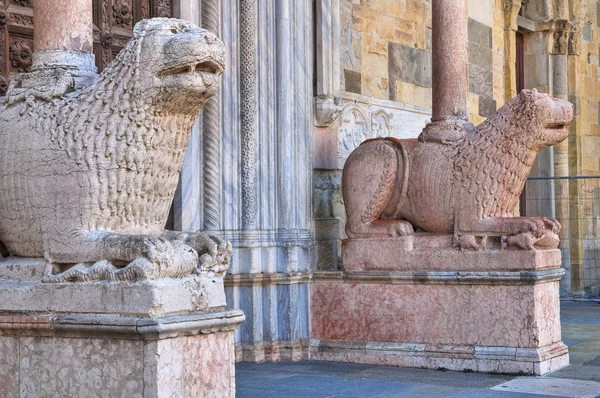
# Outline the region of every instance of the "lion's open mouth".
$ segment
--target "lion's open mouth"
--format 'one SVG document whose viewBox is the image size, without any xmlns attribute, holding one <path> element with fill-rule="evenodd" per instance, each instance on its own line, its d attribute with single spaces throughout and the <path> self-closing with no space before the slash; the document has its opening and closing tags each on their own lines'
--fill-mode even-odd
<svg viewBox="0 0 600 398">
<path fill-rule="evenodd" d="M 166 69 L 158 72 L 157 76 L 160 77 L 189 74 L 200 73 L 220 74 L 222 72 L 222 68 L 219 64 L 215 62 L 210 60 L 206 60 L 201 62 L 184 66 L 175 67 Z"/>
<path fill-rule="evenodd" d="M 558 130 L 565 129 L 568 125 L 570 123 L 566 122 L 554 122 L 546 124 L 545 128 L 547 129 L 554 130 Z"/>
</svg>

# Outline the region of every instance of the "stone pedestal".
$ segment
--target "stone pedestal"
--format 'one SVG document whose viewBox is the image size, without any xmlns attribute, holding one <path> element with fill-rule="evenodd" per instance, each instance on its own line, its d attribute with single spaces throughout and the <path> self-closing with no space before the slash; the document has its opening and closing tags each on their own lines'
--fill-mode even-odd
<svg viewBox="0 0 600 398">
<path fill-rule="evenodd" d="M 234 330 L 245 318 L 240 310 L 226 311 L 222 277 L 213 275 L 193 276 L 187 278 L 141 282 L 102 282 L 49 284 L 41 281 L 44 268 L 44 261 L 8 258 L 0 261 L 0 390 L 4 397 L 51 397 L 60 396 L 87 397 L 118 396 L 139 397 L 204 396 L 235 397 L 234 365 L 235 361 Z"/>
<path fill-rule="evenodd" d="M 564 272 L 560 267 L 560 252 L 556 250 L 523 251 L 502 249 L 501 242 L 490 242 L 486 251 L 459 251 L 451 247 L 452 236 L 418 234 L 414 237 L 387 239 L 354 239 L 345 241 L 343 251 L 344 271 L 316 273 L 311 291 L 312 325 L 311 357 L 315 359 L 387 365 L 541 375 L 567 365 L 569 361 L 567 347 L 561 341 L 559 290 L 558 283 Z"/>
</svg>

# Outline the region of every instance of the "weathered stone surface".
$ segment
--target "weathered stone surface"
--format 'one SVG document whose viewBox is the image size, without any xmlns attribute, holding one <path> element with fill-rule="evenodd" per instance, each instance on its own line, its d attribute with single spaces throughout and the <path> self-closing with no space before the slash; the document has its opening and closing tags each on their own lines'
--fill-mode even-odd
<svg viewBox="0 0 600 398">
<path fill-rule="evenodd" d="M 142 356 L 144 343 L 140 341 L 111 339 L 59 339 L 39 337 L 20 337 L 19 342 L 19 381 L 20 393 L 15 397 L 32 397 L 49 398 L 58 396 L 97 397 L 144 397 L 143 368 L 143 360 Z"/>
<path fill-rule="evenodd" d="M 487 117 L 491 117 L 496 113 L 497 109 L 497 104 L 495 100 L 486 98 L 484 97 L 479 97 L 479 115 L 480 115 L 487 118 Z"/>
<path fill-rule="evenodd" d="M 493 66 L 493 51 L 489 48 L 485 48 L 477 44 L 473 43 L 469 43 L 468 47 L 469 51 L 469 63 L 491 71 Z"/>
<path fill-rule="evenodd" d="M 477 250 L 486 249 L 488 236 L 507 237 L 506 245 L 526 249 L 533 249 L 534 245 L 553 248 L 557 247 L 560 224 L 552 218 L 509 217 L 517 202 L 527 176 L 539 150 L 562 141 L 568 136 L 568 125 L 572 118 L 572 104 L 534 90 L 524 91 L 476 129 L 464 123 L 433 123 L 424 129 L 418 140 L 376 139 L 366 141 L 350 155 L 344 168 L 342 185 L 347 216 L 346 233 L 351 238 L 374 238 L 412 235 L 414 228 L 436 233 L 454 233 L 454 244 L 462 249 Z"/>
<path fill-rule="evenodd" d="M 179 279 L 168 279 L 138 283 L 113 283 L 109 282 L 83 283 L 66 283 L 52 284 L 30 281 L 22 282 L 0 281 L 0 311 L 15 312 L 22 312 L 26 311 L 79 314 L 93 313 L 117 313 L 123 315 L 149 314 L 151 316 L 162 316 L 184 312 L 200 312 L 223 309 L 226 304 L 222 277 L 187 277 Z"/>
<path fill-rule="evenodd" d="M 200 335 L 162 340 L 147 345 L 145 349 L 145 371 L 147 375 L 152 371 L 152 376 L 156 383 L 156 396 L 191 397 L 235 397 L 235 352 L 232 332 L 220 332 L 206 335 Z"/>
<path fill-rule="evenodd" d="M 19 366 L 19 348 L 18 339 L 13 337 L 6 337 L 2 336 L 0 339 L 0 351 L 2 354 L 0 357 L 0 390 L 4 396 L 11 397 L 17 397 L 19 394 L 19 384 L 18 380 Z"/>
<path fill-rule="evenodd" d="M 488 26 L 473 19 L 469 18 L 468 23 L 468 40 L 470 43 L 474 43 L 484 48 L 492 49 L 492 27 Z"/>
<path fill-rule="evenodd" d="M 344 70 L 345 82 L 345 90 L 357 94 L 361 94 L 361 73 L 350 70 Z"/>
<path fill-rule="evenodd" d="M 182 20 L 155 19 L 142 21 L 135 26 L 133 38 L 99 77 L 82 88 L 72 85 L 75 72 L 54 66 L 40 67 L 30 73 L 16 76 L 0 109 L 0 215 L 0 239 L 13 256 L 42 257 L 56 266 L 48 272 L 48 282 L 104 280 L 130 280 L 181 277 L 209 269 L 217 273 L 225 272 L 232 249 L 225 241 L 202 234 L 167 234 L 163 230 L 173 198 L 192 126 L 202 106 L 217 91 L 225 57 L 223 44 L 212 34 Z"/>
<path fill-rule="evenodd" d="M 389 42 L 389 78 L 391 82 L 399 81 L 427 87 L 431 87 L 432 82 L 431 67 L 431 53 L 427 51 L 422 50 L 396 43 Z"/>
<path fill-rule="evenodd" d="M 0 348 L 4 356 L 0 359 L 0 387 L 4 397 L 142 397 L 146 398 L 196 396 L 233 397 L 235 393 L 233 329 L 245 318 L 239 310 L 220 313 L 178 316 L 154 319 L 137 319 L 112 316 L 78 317 L 48 317 L 0 316 Z"/>
<path fill-rule="evenodd" d="M 493 98 L 493 73 L 490 69 L 485 69 L 477 65 L 473 64 L 469 64 L 468 68 L 469 78 L 469 91 L 478 95 L 483 96 L 487 98 Z"/>
<path fill-rule="evenodd" d="M 312 288 L 311 306 L 321 310 L 312 312 L 312 329 L 311 354 L 315 359 L 388 365 L 439 368 L 488 372 L 543 374 L 568 364 L 567 348 L 561 341 L 559 313 L 558 279 L 531 284 L 524 282 L 509 283 L 496 281 L 497 273 L 483 273 L 478 283 L 464 281 L 450 284 L 441 279 L 429 281 L 423 272 L 422 278 L 401 284 L 372 278 L 373 272 L 353 273 L 336 271 L 315 274 L 315 283 Z M 333 274 L 346 274 L 340 278 L 333 278 Z"/>
<path fill-rule="evenodd" d="M 343 266 L 346 271 L 356 270 L 421 271 L 452 271 L 456 272 L 471 271 L 532 271 L 557 268 L 561 265 L 561 253 L 558 249 L 548 250 L 500 250 L 498 242 L 489 242 L 488 251 L 471 251 L 463 252 L 452 249 L 453 235 L 443 235 L 418 233 L 413 236 L 408 236 L 389 238 L 361 239 L 345 239 L 342 244 Z"/>
</svg>

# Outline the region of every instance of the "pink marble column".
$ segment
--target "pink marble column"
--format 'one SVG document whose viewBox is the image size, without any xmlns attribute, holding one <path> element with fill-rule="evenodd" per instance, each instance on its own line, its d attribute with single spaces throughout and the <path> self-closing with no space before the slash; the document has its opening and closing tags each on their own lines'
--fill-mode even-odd
<svg viewBox="0 0 600 398">
<path fill-rule="evenodd" d="M 93 13 L 92 0 L 45 0 L 34 2 L 34 48 L 32 72 L 48 69 L 59 69 L 65 71 L 74 79 L 75 87 L 80 88 L 90 83 L 97 75 L 93 50 Z M 54 84 L 50 81 L 40 82 L 40 84 Z"/>
<path fill-rule="evenodd" d="M 92 0 L 44 0 L 33 2 L 34 16 L 34 50 L 69 50 L 82 51 L 91 53 L 93 44 L 93 17 Z"/>
<path fill-rule="evenodd" d="M 433 86 L 432 91 L 433 103 L 432 118 L 433 122 L 450 119 L 467 119 L 467 64 L 468 58 L 466 43 L 466 15 L 465 0 L 432 0 L 432 68 Z"/>
</svg>

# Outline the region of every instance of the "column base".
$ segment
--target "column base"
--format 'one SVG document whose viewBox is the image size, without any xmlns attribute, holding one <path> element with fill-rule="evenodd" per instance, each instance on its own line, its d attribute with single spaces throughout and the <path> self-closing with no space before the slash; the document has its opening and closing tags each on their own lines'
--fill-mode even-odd
<svg viewBox="0 0 600 398">
<path fill-rule="evenodd" d="M 413 367 L 446 370 L 525 375 L 542 375 L 559 369 L 569 364 L 568 347 L 561 342 L 549 346 L 538 348 L 495 347 L 471 345 L 439 344 L 440 345 L 390 342 L 348 342 L 344 341 L 311 339 L 310 354 L 312 360 L 317 360 L 406 367 Z"/>
</svg>

